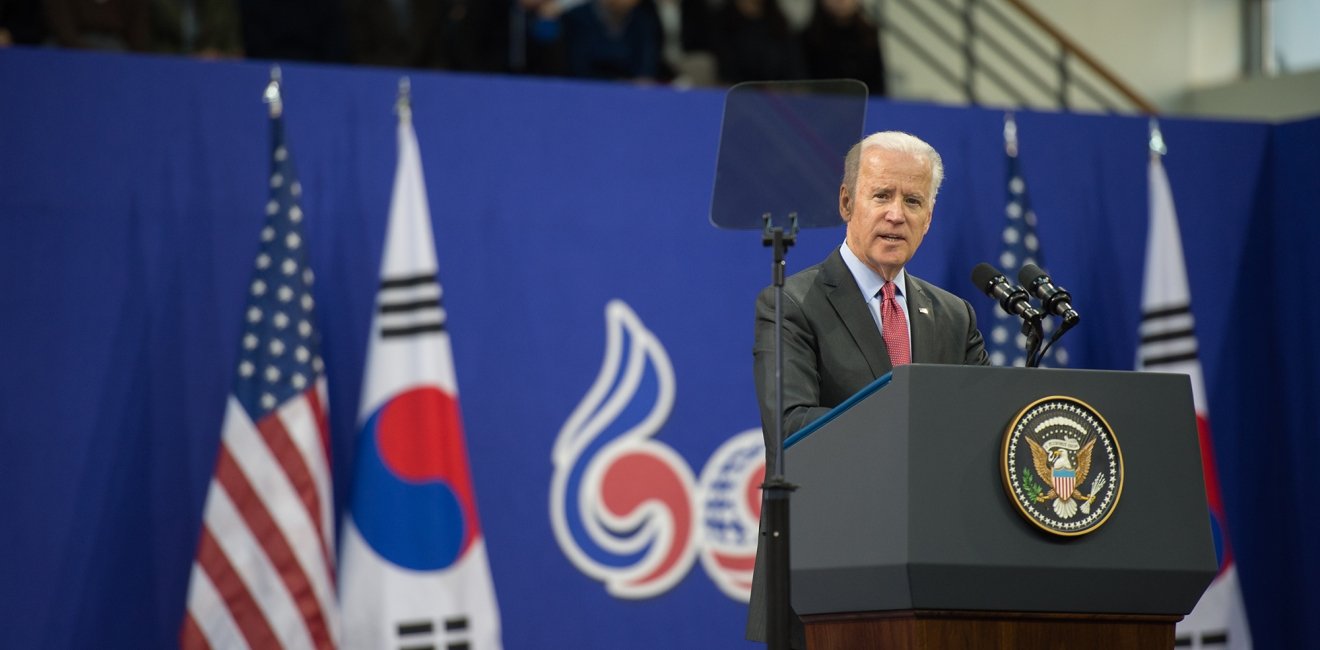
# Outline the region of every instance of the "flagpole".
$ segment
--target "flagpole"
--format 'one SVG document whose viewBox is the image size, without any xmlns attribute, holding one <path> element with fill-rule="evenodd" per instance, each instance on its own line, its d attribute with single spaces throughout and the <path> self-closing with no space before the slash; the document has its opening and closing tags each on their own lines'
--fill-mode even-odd
<svg viewBox="0 0 1320 650">
<path fill-rule="evenodd" d="M 281 117 L 282 113 L 281 78 L 282 73 L 279 64 L 271 66 L 270 75 L 270 80 L 263 93 L 263 101 L 268 104 L 269 112 L 269 116 L 273 119 Z"/>
<path fill-rule="evenodd" d="M 406 76 L 400 78 L 398 88 L 398 94 L 395 105 L 395 111 L 401 121 L 411 123 L 411 91 L 410 78 Z"/>
<path fill-rule="evenodd" d="M 1004 137 L 1006 154 L 1011 157 L 1016 158 L 1018 153 L 1017 128 L 1013 111 L 1006 111 L 1004 119 Z"/>
<path fill-rule="evenodd" d="M 1149 131 L 1150 135 L 1148 144 L 1151 152 L 1152 157 L 1162 157 L 1167 154 L 1167 147 L 1160 130 L 1157 118 L 1152 116 L 1149 120 Z"/>
</svg>

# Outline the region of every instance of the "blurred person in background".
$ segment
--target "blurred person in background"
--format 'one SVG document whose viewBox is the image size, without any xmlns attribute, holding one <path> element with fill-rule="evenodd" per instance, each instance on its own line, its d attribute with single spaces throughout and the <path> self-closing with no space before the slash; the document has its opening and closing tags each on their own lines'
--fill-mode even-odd
<svg viewBox="0 0 1320 650">
<path fill-rule="evenodd" d="M 238 0 L 242 39 L 246 55 L 251 58 L 327 62 L 348 62 L 350 57 L 343 7 L 340 0 Z"/>
<path fill-rule="evenodd" d="M 0 47 L 15 45 L 41 45 L 47 40 L 47 28 L 42 0 L 0 0 Z"/>
<path fill-rule="evenodd" d="M 510 7 L 508 68 L 510 72 L 535 75 L 562 75 L 566 71 L 564 48 L 560 19 L 565 10 L 563 3 L 558 0 L 512 0 Z"/>
<path fill-rule="evenodd" d="M 562 19 L 566 55 L 567 71 L 570 76 L 585 78 L 655 82 L 661 80 L 661 52 L 663 35 L 659 18 L 654 0 L 592 0 L 566 11 Z"/>
<path fill-rule="evenodd" d="M 377 65 L 485 72 L 505 71 L 508 45 L 507 16 L 499 4 L 483 0 L 348 0 L 347 13 L 354 62 Z"/>
<path fill-rule="evenodd" d="M 240 18 L 234 0 L 150 0 L 150 33 L 151 49 L 157 52 L 193 55 L 205 59 L 238 58 L 243 56 Z"/>
<path fill-rule="evenodd" d="M 716 15 L 713 25 L 713 39 L 719 79 L 722 83 L 733 84 L 745 81 L 800 79 L 805 73 L 799 45 L 782 10 L 776 0 L 727 0 Z"/>
<path fill-rule="evenodd" d="M 72 48 L 143 52 L 148 50 L 150 41 L 150 15 L 149 0 L 45 0 L 44 4 L 49 29 L 55 43 L 62 47 Z"/>
<path fill-rule="evenodd" d="M 708 86 L 716 84 L 715 60 L 713 53 L 713 40 L 711 30 L 711 12 L 706 0 L 656 0 L 656 8 L 662 31 L 662 59 L 671 76 L 670 82 L 678 87 Z"/>
<path fill-rule="evenodd" d="M 886 92 L 885 75 L 878 30 L 865 13 L 859 0 L 815 0 L 814 16 L 802 34 L 803 50 L 808 76 L 814 79 L 830 79 L 847 78 L 856 79 L 866 83 L 872 96 L 884 96 Z"/>
</svg>

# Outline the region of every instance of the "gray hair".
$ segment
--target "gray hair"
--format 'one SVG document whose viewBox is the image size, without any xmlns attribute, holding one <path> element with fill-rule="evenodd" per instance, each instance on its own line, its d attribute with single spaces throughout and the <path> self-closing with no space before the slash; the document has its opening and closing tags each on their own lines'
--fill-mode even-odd
<svg viewBox="0 0 1320 650">
<path fill-rule="evenodd" d="M 850 196 L 855 195 L 860 164 L 861 152 L 868 147 L 878 147 L 884 150 L 909 154 L 930 165 L 931 175 L 930 201 L 933 205 L 943 180 L 944 170 L 941 156 L 932 146 L 919 138 L 908 133 L 897 131 L 885 131 L 875 133 L 866 137 L 851 148 L 846 156 L 843 184 L 848 190 Z"/>
</svg>

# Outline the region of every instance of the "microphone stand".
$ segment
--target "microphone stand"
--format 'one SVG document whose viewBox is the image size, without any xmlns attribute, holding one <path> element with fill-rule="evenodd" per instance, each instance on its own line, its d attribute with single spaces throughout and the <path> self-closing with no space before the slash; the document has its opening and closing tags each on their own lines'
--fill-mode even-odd
<svg viewBox="0 0 1320 650">
<path fill-rule="evenodd" d="M 1033 364 L 1032 359 L 1031 352 L 1028 353 L 1028 363 L 1027 367 L 1038 367 L 1044 357 L 1063 334 L 1073 327 L 1079 321 L 1074 317 L 1072 320 L 1062 319 L 1060 327 L 1053 333 L 1043 349 L 1037 350 Z M 1038 334 L 1034 348 L 1029 348 L 1029 350 L 1034 350 L 1040 346 L 1042 336 Z M 1039 330 L 1039 321 L 1036 326 Z M 1026 326 L 1024 323 L 1024 332 Z"/>
<path fill-rule="evenodd" d="M 797 213 L 789 213 L 789 229 L 773 227 L 771 214 L 764 214 L 763 245 L 773 248 L 772 284 L 775 288 L 775 409 L 773 446 L 770 455 L 772 465 L 767 473 L 769 477 L 761 486 L 763 492 L 765 545 L 767 560 L 766 567 L 767 647 L 773 650 L 787 650 L 790 646 L 791 624 L 789 560 L 789 505 L 791 494 L 796 488 L 784 477 L 783 384 L 783 368 L 782 341 L 783 333 L 782 308 L 786 251 L 795 243 L 798 226 Z"/>
<path fill-rule="evenodd" d="M 1026 350 L 1027 354 L 1025 367 L 1032 368 L 1038 368 L 1044 354 L 1041 348 L 1044 338 L 1041 315 L 1036 317 L 1023 319 L 1023 323 L 1021 331 L 1026 337 Z"/>
</svg>

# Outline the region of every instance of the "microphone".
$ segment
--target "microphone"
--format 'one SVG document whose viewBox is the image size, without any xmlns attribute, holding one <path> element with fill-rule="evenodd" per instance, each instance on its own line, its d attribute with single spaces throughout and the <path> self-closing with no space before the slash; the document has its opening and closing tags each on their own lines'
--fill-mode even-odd
<svg viewBox="0 0 1320 650">
<path fill-rule="evenodd" d="M 1046 312 L 1060 317 L 1064 321 L 1060 332 L 1077 324 L 1080 318 L 1070 303 L 1072 297 L 1064 288 L 1054 285 L 1046 272 L 1034 264 L 1028 263 L 1020 270 L 1018 278 L 1020 283 L 1029 291 L 1041 300 L 1042 306 Z"/>
<path fill-rule="evenodd" d="M 1019 317 L 1028 322 L 1038 322 L 1042 317 L 1042 313 L 1031 306 L 1027 292 L 1021 287 L 1011 285 L 1001 272 L 991 265 L 983 262 L 977 265 L 972 271 L 971 280 L 976 287 L 988 296 L 997 301 L 1005 312 Z"/>
</svg>

